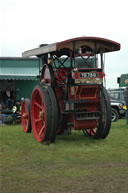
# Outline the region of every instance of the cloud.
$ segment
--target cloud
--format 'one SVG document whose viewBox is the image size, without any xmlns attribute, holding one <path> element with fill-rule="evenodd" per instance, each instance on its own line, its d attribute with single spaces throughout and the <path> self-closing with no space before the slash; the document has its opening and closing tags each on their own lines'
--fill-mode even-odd
<svg viewBox="0 0 128 193">
<path fill-rule="evenodd" d="M 127 4 L 127 0 L 118 1 L 112 0 L 103 1 L 103 0 L 92 1 L 80 0 L 79 1 L 69 0 L 62 1 L 58 0 L 50 1 L 52 0 L 0 0 L 0 27 L 1 25 L 0 36 L 1 56 L 20 56 L 23 51 L 34 48 L 43 43 L 52 43 L 70 38 L 81 36 L 95 36 L 107 38 L 121 43 L 121 51 L 109 54 L 106 55 L 105 72 L 106 70 L 107 78 L 106 76 L 108 86 L 118 86 L 116 83 L 116 77 L 122 73 L 128 72 L 127 62 L 128 60 L 128 40 L 127 36 L 128 32 L 127 18 L 128 18 Z"/>
</svg>

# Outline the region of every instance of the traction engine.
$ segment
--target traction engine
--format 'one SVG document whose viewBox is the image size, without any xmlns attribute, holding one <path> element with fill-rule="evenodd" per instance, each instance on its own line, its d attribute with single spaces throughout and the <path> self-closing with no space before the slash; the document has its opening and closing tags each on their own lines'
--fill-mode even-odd
<svg viewBox="0 0 128 193">
<path fill-rule="evenodd" d="M 120 44 L 110 40 L 94 37 L 79 37 L 56 43 L 47 45 L 41 45 L 40 47 L 23 52 L 23 57 L 38 56 L 42 61 L 42 68 L 40 76 L 40 83 L 33 90 L 31 100 L 25 99 L 22 104 L 22 112 L 21 121 L 24 132 L 33 132 L 34 138 L 39 142 L 43 143 L 46 141 L 54 142 L 57 134 L 63 134 L 67 130 L 82 130 L 85 136 L 97 139 L 106 138 L 109 133 L 111 126 L 111 109 L 109 97 L 104 84 L 105 80 L 104 65 L 104 53 L 120 50 Z"/>
</svg>

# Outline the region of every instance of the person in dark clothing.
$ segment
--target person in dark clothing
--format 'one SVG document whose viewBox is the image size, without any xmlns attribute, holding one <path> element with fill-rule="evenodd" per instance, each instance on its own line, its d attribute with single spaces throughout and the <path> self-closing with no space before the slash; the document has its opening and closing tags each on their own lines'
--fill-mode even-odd
<svg viewBox="0 0 128 193">
<path fill-rule="evenodd" d="M 126 124 L 128 124 L 128 88 L 127 86 L 123 93 L 125 102 L 126 104 L 127 109 L 126 110 Z"/>
<path fill-rule="evenodd" d="M 6 107 L 6 109 L 11 109 L 14 103 L 14 98 L 13 93 L 9 87 L 8 86 L 4 92 L 3 91 L 2 99 Z"/>
<path fill-rule="evenodd" d="M 4 103 L 1 103 L 1 111 L 1 115 L 2 125 L 5 125 L 6 124 L 7 114 L 3 113 L 2 110 L 5 110 L 6 108 Z"/>
</svg>

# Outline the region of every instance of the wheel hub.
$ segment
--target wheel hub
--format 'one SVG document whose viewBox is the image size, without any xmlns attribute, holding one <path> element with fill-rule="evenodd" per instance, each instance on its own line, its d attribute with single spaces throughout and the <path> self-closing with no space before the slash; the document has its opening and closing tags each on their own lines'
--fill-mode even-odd
<svg viewBox="0 0 128 193">
<path fill-rule="evenodd" d="M 41 110 L 39 113 L 39 118 L 43 118 L 44 114 L 43 110 L 42 112 Z"/>
<path fill-rule="evenodd" d="M 26 113 L 24 113 L 23 116 L 24 119 L 27 119 L 28 118 L 28 114 Z"/>
</svg>

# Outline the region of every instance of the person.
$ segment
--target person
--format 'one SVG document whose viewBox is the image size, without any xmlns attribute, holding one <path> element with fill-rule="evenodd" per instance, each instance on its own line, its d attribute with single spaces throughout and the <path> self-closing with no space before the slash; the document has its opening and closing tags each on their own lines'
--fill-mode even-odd
<svg viewBox="0 0 128 193">
<path fill-rule="evenodd" d="M 10 88 L 11 87 L 7 87 L 5 91 L 3 92 L 2 99 L 6 107 L 6 109 L 11 109 L 14 102 L 14 98 L 13 93 Z"/>
<path fill-rule="evenodd" d="M 1 112 L 2 125 L 5 125 L 6 123 L 7 115 L 3 112 L 2 111 L 3 110 L 7 109 L 6 108 L 4 103 L 1 103 Z"/>
<path fill-rule="evenodd" d="M 125 102 L 126 104 L 126 109 L 127 107 L 126 112 L 126 124 L 128 124 L 128 88 L 127 86 L 123 93 Z"/>
<path fill-rule="evenodd" d="M 14 105 L 12 109 L 13 115 L 12 116 L 13 120 L 13 124 L 17 123 L 16 122 L 17 117 L 20 116 L 21 116 L 21 104 L 19 100 L 17 100 L 15 105 Z"/>
</svg>

